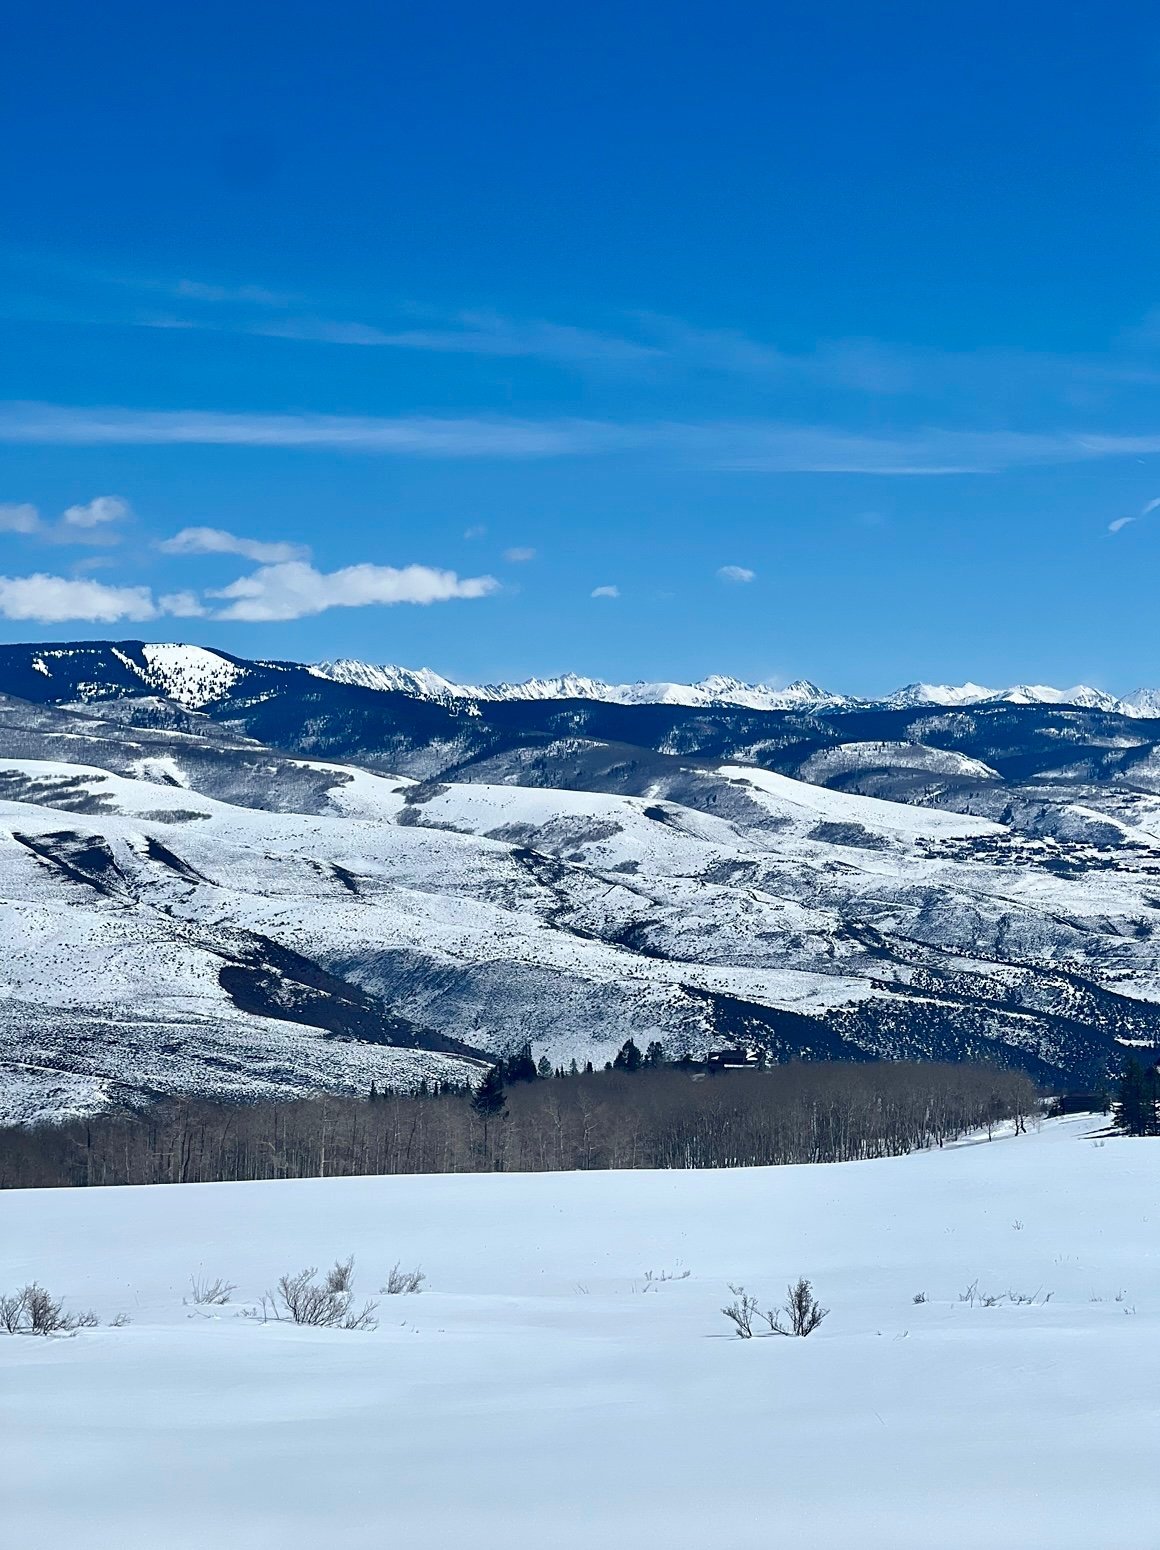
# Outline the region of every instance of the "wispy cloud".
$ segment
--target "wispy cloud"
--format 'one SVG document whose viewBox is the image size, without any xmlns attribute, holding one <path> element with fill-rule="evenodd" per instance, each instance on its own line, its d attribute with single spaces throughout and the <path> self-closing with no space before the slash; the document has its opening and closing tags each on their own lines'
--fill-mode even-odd
<svg viewBox="0 0 1160 1550">
<path fill-rule="evenodd" d="M 503 557 L 508 563 L 525 563 L 534 560 L 537 552 L 534 548 L 525 546 L 515 546 L 505 550 Z"/>
<path fill-rule="evenodd" d="M 756 579 L 756 573 L 751 569 L 734 564 L 729 564 L 719 567 L 716 573 L 718 578 L 729 583 L 740 584 L 749 583 Z"/>
<path fill-rule="evenodd" d="M 559 456 L 597 448 L 617 431 L 615 427 L 584 421 L 539 422 L 500 417 L 420 417 L 382 418 L 170 410 L 151 411 L 115 407 L 90 409 L 43 404 L 0 403 L 0 443 L 63 445 L 210 445 L 299 448 L 437 457 L 514 459 Z"/>
<path fill-rule="evenodd" d="M 286 621 L 321 613 L 331 608 L 408 603 L 423 605 L 455 599 L 479 599 L 498 590 L 499 583 L 490 576 L 461 578 L 454 572 L 416 564 L 400 568 L 368 564 L 354 565 L 326 574 L 301 561 L 267 566 L 207 595 L 226 604 L 212 615 L 217 619 L 257 622 Z"/>
<path fill-rule="evenodd" d="M 58 445 L 209 445 L 311 449 L 434 458 L 507 460 L 623 454 L 644 455 L 687 466 L 761 473 L 858 473 L 899 476 L 980 475 L 1018 467 L 1059 465 L 1160 454 L 1160 434 L 1134 435 L 1072 432 L 975 431 L 928 427 L 885 435 L 837 427 L 772 420 L 679 422 L 670 420 L 621 422 L 573 419 L 531 420 L 506 417 L 409 417 L 391 418 L 78 407 L 43 404 L 0 403 L 0 443 Z"/>
<path fill-rule="evenodd" d="M 161 596 L 158 601 L 159 609 L 162 613 L 176 617 L 189 618 L 205 617 L 209 611 L 196 593 L 187 589 Z"/>
<path fill-rule="evenodd" d="M 620 591 L 618 586 L 613 584 L 599 586 L 593 589 L 590 595 L 593 599 L 618 599 L 620 596 Z"/>
<path fill-rule="evenodd" d="M 288 542 L 255 540 L 235 535 L 225 530 L 208 527 L 186 527 L 170 538 L 160 541 L 156 546 L 161 552 L 171 555 L 205 555 L 216 554 L 240 556 L 261 564 L 269 564 L 308 559 L 311 551 L 305 546 Z"/>
<path fill-rule="evenodd" d="M 1128 526 L 1146 517 L 1160 507 L 1160 498 L 1156 498 L 1149 501 L 1136 516 L 1124 516 L 1109 522 L 1107 530 L 1110 534 L 1116 534 Z"/>
<path fill-rule="evenodd" d="M 34 505 L 27 503 L 1 503 L 0 508 L 0 533 L 31 535 L 39 531 L 41 524 L 38 508 Z"/>
<path fill-rule="evenodd" d="M 121 535 L 112 526 L 127 519 L 131 514 L 129 503 L 117 496 L 99 496 L 88 502 L 69 506 L 55 523 L 45 521 L 36 506 L 30 503 L 0 505 L 0 533 L 10 533 L 35 538 L 47 543 L 61 544 L 111 545 L 121 542 Z"/>
<path fill-rule="evenodd" d="M 468 541 L 474 541 L 479 540 L 486 536 L 487 532 L 487 527 L 483 524 L 473 524 L 466 529 L 463 534 L 464 539 Z"/>
<path fill-rule="evenodd" d="M 283 307 L 293 304 L 294 298 L 287 294 L 273 291 L 265 287 L 247 284 L 228 286 L 191 279 L 181 279 L 175 282 L 149 282 L 149 289 L 161 289 L 178 299 L 215 304 L 245 304 L 266 307 Z M 142 282 L 125 282 L 139 284 Z"/>
<path fill-rule="evenodd" d="M 312 316 L 259 317 L 255 318 L 161 317 L 143 320 L 148 326 L 204 328 L 307 343 L 436 353 L 535 359 L 575 367 L 639 366 L 663 360 L 668 352 L 662 346 L 616 334 L 540 320 L 518 320 L 487 312 L 459 312 L 423 327 L 392 328 L 357 320 Z"/>
</svg>

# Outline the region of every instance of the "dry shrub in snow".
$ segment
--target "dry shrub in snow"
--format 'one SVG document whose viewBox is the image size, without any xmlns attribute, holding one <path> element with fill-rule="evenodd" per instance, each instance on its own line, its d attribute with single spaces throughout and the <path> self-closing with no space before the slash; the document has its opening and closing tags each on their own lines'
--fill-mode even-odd
<svg viewBox="0 0 1160 1550">
<path fill-rule="evenodd" d="M 10 1334 L 31 1334 L 43 1336 L 72 1333 L 79 1329 L 96 1327 L 100 1322 L 92 1310 L 76 1314 L 66 1313 L 62 1300 L 54 1297 L 36 1282 L 28 1284 L 18 1292 L 0 1297 L 0 1327 Z"/>
<path fill-rule="evenodd" d="M 425 1273 L 418 1267 L 409 1271 L 402 1271 L 397 1261 L 389 1273 L 386 1283 L 380 1290 L 386 1295 L 406 1295 L 419 1293 L 426 1278 Z"/>
<path fill-rule="evenodd" d="M 755 1316 L 765 1321 L 770 1333 L 791 1337 L 806 1337 L 815 1331 L 831 1310 L 822 1307 L 814 1296 L 811 1282 L 803 1277 L 788 1287 L 786 1301 L 780 1309 L 759 1312 L 757 1299 L 747 1294 L 743 1287 L 730 1285 L 735 1301 L 720 1311 L 734 1324 L 737 1334 L 742 1338 L 748 1339 L 753 1337 L 753 1321 Z"/>
<path fill-rule="evenodd" d="M 274 1319 L 288 1319 L 298 1325 L 355 1330 L 373 1330 L 378 1323 L 373 1317 L 377 1304 L 367 1301 L 361 1310 L 355 1310 L 353 1288 L 353 1258 L 335 1263 L 322 1283 L 317 1282 L 317 1267 L 308 1267 L 295 1275 L 285 1274 L 278 1281 L 276 1291 L 263 1297 L 263 1307 L 271 1310 Z"/>
<path fill-rule="evenodd" d="M 191 1275 L 190 1280 L 192 1300 L 196 1305 L 224 1305 L 229 1302 L 231 1294 L 237 1289 L 235 1284 L 217 1278 L 210 1280 L 202 1276 Z"/>
<path fill-rule="evenodd" d="M 752 1323 L 758 1308 L 757 1299 L 747 1294 L 744 1287 L 730 1284 L 729 1289 L 734 1297 L 734 1302 L 722 1308 L 721 1312 L 733 1323 L 738 1336 L 744 1339 L 750 1339 L 753 1335 Z"/>
</svg>

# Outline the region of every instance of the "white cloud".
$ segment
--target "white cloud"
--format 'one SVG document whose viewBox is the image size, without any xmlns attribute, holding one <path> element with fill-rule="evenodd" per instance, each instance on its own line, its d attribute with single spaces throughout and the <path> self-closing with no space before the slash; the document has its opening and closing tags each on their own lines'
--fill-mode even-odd
<svg viewBox="0 0 1160 1550">
<path fill-rule="evenodd" d="M 216 554 L 237 555 L 261 564 L 274 564 L 309 558 L 309 549 L 304 546 L 288 542 L 254 540 L 234 535 L 224 530 L 207 527 L 188 527 L 156 545 L 162 552 L 173 555 Z"/>
<path fill-rule="evenodd" d="M 227 603 L 213 615 L 220 619 L 258 622 L 290 620 L 319 613 L 333 607 L 354 607 L 403 603 L 426 604 L 460 598 L 481 598 L 497 590 L 499 583 L 489 576 L 461 578 L 453 572 L 415 565 L 398 568 L 368 564 L 354 565 L 326 574 L 303 562 L 289 562 L 265 567 L 207 595 Z"/>
<path fill-rule="evenodd" d="M 127 502 L 117 496 L 98 496 L 87 503 L 70 506 L 62 515 L 61 522 L 64 527 L 88 530 L 121 520 L 128 516 L 130 509 Z"/>
<path fill-rule="evenodd" d="M 38 532 L 41 526 L 38 510 L 34 505 L 27 503 L 0 503 L 0 533 L 31 534 Z"/>
<path fill-rule="evenodd" d="M 1070 432 L 973 431 L 927 427 L 883 436 L 826 425 L 804 425 L 775 420 L 614 422 L 571 419 L 536 421 L 500 417 L 398 418 L 232 413 L 208 411 L 150 411 L 119 408 L 88 409 L 40 404 L 0 404 L 0 443 L 40 445 L 225 445 L 336 450 L 384 455 L 515 460 L 537 458 L 636 454 L 701 468 L 772 473 L 861 473 L 885 476 L 982 475 L 1018 467 L 1055 466 L 1160 454 L 1160 436 Z"/>
<path fill-rule="evenodd" d="M 504 551 L 504 559 L 511 563 L 524 563 L 533 560 L 536 556 L 536 550 L 530 547 L 522 546 L 515 546 Z"/>
<path fill-rule="evenodd" d="M 39 573 L 21 578 L 0 577 L 0 615 L 8 619 L 58 623 L 74 620 L 109 623 L 127 620 L 139 622 L 154 619 L 158 612 L 148 588 L 110 586 L 88 579 L 71 579 Z"/>
<path fill-rule="evenodd" d="M 615 585 L 603 585 L 595 588 L 590 595 L 595 599 L 615 599 L 620 597 L 619 587 Z"/>
<path fill-rule="evenodd" d="M 1160 498 L 1154 498 L 1145 504 L 1137 516 L 1122 517 L 1111 521 L 1108 525 L 1107 531 L 1112 534 L 1118 533 L 1127 526 L 1148 516 L 1160 507 Z"/>
<path fill-rule="evenodd" d="M 474 524 L 465 530 L 463 536 L 465 540 L 472 541 L 479 540 L 486 536 L 487 528 L 485 524 Z"/>
<path fill-rule="evenodd" d="M 168 615 L 185 618 L 204 617 L 208 611 L 195 592 L 190 591 L 181 591 L 161 596 L 158 601 L 159 610 Z"/>
<path fill-rule="evenodd" d="M 753 570 L 737 565 L 731 564 L 720 567 L 716 573 L 719 579 L 732 583 L 749 583 L 755 579 L 756 574 Z"/>
<path fill-rule="evenodd" d="M 205 411 L 144 411 L 120 408 L 87 409 L 27 403 L 0 405 L 0 443 L 55 445 L 225 445 L 338 450 L 433 457 L 515 459 L 559 456 L 600 449 L 610 436 L 619 441 L 623 436 L 618 427 L 583 421 L 534 422 L 507 418 L 388 418 L 236 413 Z"/>
</svg>

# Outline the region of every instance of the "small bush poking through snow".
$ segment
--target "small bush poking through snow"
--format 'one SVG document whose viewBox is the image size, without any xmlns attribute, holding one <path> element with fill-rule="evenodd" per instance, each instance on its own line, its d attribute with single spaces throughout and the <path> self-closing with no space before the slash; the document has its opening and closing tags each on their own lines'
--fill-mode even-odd
<svg viewBox="0 0 1160 1550">
<path fill-rule="evenodd" d="M 387 1280 L 380 1290 L 386 1295 L 406 1295 L 419 1293 L 427 1277 L 419 1267 L 409 1271 L 402 1271 L 397 1261 L 389 1273 Z"/>
<path fill-rule="evenodd" d="M 0 1295 L 0 1327 L 8 1334 L 18 1333 L 22 1326 L 24 1315 L 24 1292 Z"/>
<path fill-rule="evenodd" d="M 0 1327 L 10 1334 L 31 1334 L 44 1336 L 72 1333 L 79 1329 L 98 1327 L 99 1320 L 94 1312 L 90 1311 L 74 1314 L 65 1313 L 62 1300 L 54 1297 L 36 1282 L 28 1284 L 18 1292 L 0 1297 Z"/>
<path fill-rule="evenodd" d="M 787 1287 L 787 1298 L 781 1309 L 761 1315 L 769 1325 L 771 1333 L 804 1338 L 815 1331 L 831 1310 L 822 1307 L 814 1296 L 811 1282 L 802 1276 L 797 1282 Z M 788 1329 L 782 1322 L 782 1314 L 788 1321 Z"/>
<path fill-rule="evenodd" d="M 786 1300 L 780 1309 L 760 1312 L 756 1298 L 748 1295 L 743 1287 L 730 1285 L 735 1301 L 720 1311 L 732 1321 L 739 1336 L 748 1339 L 753 1337 L 753 1316 L 761 1318 L 767 1324 L 770 1334 L 805 1338 L 817 1329 L 830 1310 L 822 1307 L 814 1296 L 811 1282 L 803 1277 L 788 1287 Z"/>
<path fill-rule="evenodd" d="M 197 1305 L 227 1305 L 231 1295 L 237 1289 L 235 1284 L 217 1278 L 210 1280 L 202 1276 L 191 1275 L 190 1279 L 192 1302 Z"/>
<path fill-rule="evenodd" d="M 729 1289 L 734 1296 L 734 1302 L 722 1308 L 721 1312 L 734 1324 L 737 1335 L 745 1340 L 753 1337 L 752 1323 L 758 1307 L 757 1299 L 747 1294 L 743 1287 L 730 1284 Z"/>
<path fill-rule="evenodd" d="M 295 1275 L 285 1274 L 278 1281 L 276 1291 L 265 1295 L 262 1307 L 275 1319 L 290 1319 L 294 1324 L 351 1330 L 370 1330 L 378 1327 L 373 1315 L 378 1304 L 367 1301 L 361 1310 L 355 1311 L 352 1286 L 353 1258 L 337 1261 L 321 1284 L 316 1281 L 317 1267 L 308 1267 Z"/>
</svg>

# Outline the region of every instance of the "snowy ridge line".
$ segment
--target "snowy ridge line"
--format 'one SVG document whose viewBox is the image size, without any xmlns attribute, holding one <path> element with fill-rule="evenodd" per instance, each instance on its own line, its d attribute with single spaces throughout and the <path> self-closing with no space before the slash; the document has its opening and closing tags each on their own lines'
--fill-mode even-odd
<svg viewBox="0 0 1160 1550">
<path fill-rule="evenodd" d="M 803 678 L 783 687 L 715 674 L 693 683 L 658 681 L 615 683 L 572 673 L 508 683 L 462 684 L 429 669 L 344 659 L 305 664 L 288 661 L 249 660 L 192 644 L 94 641 L 64 645 L 30 644 L 0 648 L 18 670 L 52 682 L 59 674 L 71 682 L 74 697 L 83 702 L 129 693 L 161 694 L 190 710 L 201 710 L 246 689 L 247 681 L 264 698 L 270 698 L 269 675 L 303 673 L 334 682 L 443 704 L 583 700 L 628 706 L 659 705 L 763 711 L 835 712 L 932 708 L 961 709 L 1000 704 L 1081 708 L 1138 719 L 1160 719 L 1160 689 L 1139 688 L 1122 697 L 1082 684 L 1066 688 L 1022 683 L 998 690 L 971 682 L 955 685 L 914 682 L 878 698 L 835 693 Z M 21 669 L 21 654 L 29 654 Z"/>
<path fill-rule="evenodd" d="M 803 679 L 781 688 L 716 674 L 691 684 L 663 681 L 614 684 L 573 673 L 512 683 L 462 685 L 425 667 L 417 670 L 391 664 L 372 664 L 351 658 L 309 664 L 308 672 L 341 683 L 439 701 L 461 699 L 490 702 L 583 699 L 626 705 L 662 704 L 766 710 L 804 710 L 903 709 L 927 706 L 958 708 L 996 703 L 1070 706 L 1147 719 L 1160 717 L 1160 690 L 1141 688 L 1122 698 L 1084 684 L 1062 689 L 1046 685 L 1017 684 L 1000 691 L 970 682 L 960 685 L 912 683 L 878 699 L 835 693 Z"/>
</svg>

